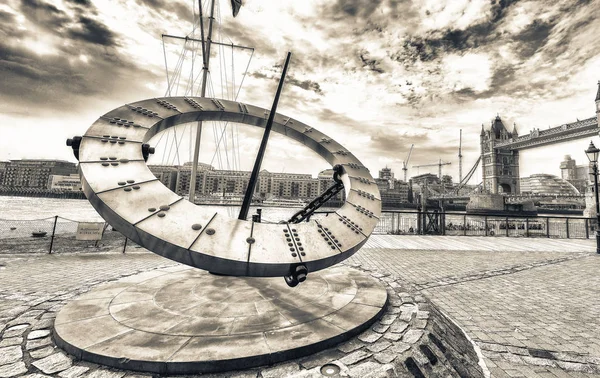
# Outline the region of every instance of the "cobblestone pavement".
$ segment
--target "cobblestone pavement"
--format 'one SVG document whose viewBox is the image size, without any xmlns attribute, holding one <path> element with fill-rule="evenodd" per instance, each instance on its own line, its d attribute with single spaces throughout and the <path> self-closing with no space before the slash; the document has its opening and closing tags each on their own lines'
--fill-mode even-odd
<svg viewBox="0 0 600 378">
<path fill-rule="evenodd" d="M 142 272 L 178 264 L 150 253 L 118 254 L 96 254 L 86 255 L 77 254 L 69 255 L 3 256 L 0 260 L 0 281 L 3 290 L 0 294 L 0 378 L 22 377 L 33 378 L 53 377 L 70 378 L 127 378 L 150 377 L 149 375 L 117 370 L 75 359 L 56 347 L 51 337 L 53 323 L 57 312 L 69 301 L 101 283 Z M 362 333 L 345 343 L 310 356 L 270 366 L 239 372 L 202 375 L 212 377 L 294 377 L 298 378 L 321 377 L 320 368 L 326 364 L 336 364 L 344 377 L 418 376 L 424 372 L 429 376 L 458 376 L 460 371 L 471 377 L 478 371 L 477 362 L 473 357 L 467 359 L 473 364 L 455 363 L 449 359 L 463 359 L 465 348 L 435 338 L 429 321 L 430 303 L 420 295 L 413 295 L 397 282 L 398 278 L 390 274 L 363 270 L 385 284 L 388 294 L 388 305 L 382 317 Z M 436 356 L 421 351 L 429 352 L 439 344 L 444 351 Z M 448 354 L 447 350 L 453 349 L 456 354 Z M 359 264 L 353 263 L 354 267 L 361 269 Z"/>
<path fill-rule="evenodd" d="M 443 252 L 432 250 L 412 250 L 393 243 L 388 238 L 381 248 L 364 248 L 347 263 L 370 271 L 374 274 L 388 277 L 387 282 L 405 286 L 405 290 L 424 295 L 439 309 L 454 319 L 481 348 L 489 369 L 493 377 L 600 377 L 600 289 L 600 257 L 593 253 L 594 240 L 574 242 L 572 251 L 554 252 L 552 242 L 541 239 L 537 248 L 519 248 L 518 238 L 511 246 L 504 241 L 505 251 L 479 250 L 475 247 L 445 248 Z M 0 378 L 27 374 L 31 378 L 40 378 L 46 375 L 69 377 L 134 377 L 129 373 L 105 369 L 96 365 L 73 361 L 53 346 L 49 333 L 54 315 L 67 301 L 100 283 L 144 271 L 176 264 L 150 253 L 90 254 L 17 256 L 8 254 L 0 257 L 0 352 Z M 302 361 L 277 366 L 263 371 L 255 370 L 240 373 L 236 376 L 282 376 L 299 369 Z M 362 352 L 353 355 L 365 357 L 351 363 L 374 364 L 366 343 L 360 342 Z M 333 350 L 334 356 L 315 357 L 319 364 L 330 358 L 344 358 L 357 350 Z M 443 237 L 431 237 L 433 241 L 445 246 L 455 240 Z"/>
<path fill-rule="evenodd" d="M 594 241 L 573 243 L 571 252 L 544 251 L 544 240 L 540 240 L 536 251 L 520 250 L 518 242 L 513 244 L 510 251 L 447 250 L 443 252 L 386 248 L 365 248 L 349 260 L 371 269 L 390 272 L 412 285 L 460 325 L 482 350 L 489 369 L 493 377 L 600 377 L 600 275 L 600 256 L 596 255 Z M 449 242 L 443 237 L 433 237 L 441 244 Z"/>
</svg>

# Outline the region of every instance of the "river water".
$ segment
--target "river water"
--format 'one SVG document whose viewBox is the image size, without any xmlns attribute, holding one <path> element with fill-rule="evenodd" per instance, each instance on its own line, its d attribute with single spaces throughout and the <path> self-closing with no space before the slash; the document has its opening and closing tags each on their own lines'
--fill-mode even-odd
<svg viewBox="0 0 600 378">
<path fill-rule="evenodd" d="M 87 200 L 25 197 L 0 196 L 0 220 L 35 220 L 49 218 L 56 216 L 74 221 L 97 222 L 104 221 Z M 262 220 L 265 222 L 277 222 L 288 219 L 302 208 L 278 207 L 267 207 L 261 206 L 262 212 Z M 232 217 L 237 218 L 240 210 L 240 206 L 230 206 L 208 205 L 203 207 L 209 211 L 213 211 Z M 255 214 L 257 207 L 251 206 L 249 214 Z M 332 209 L 323 208 L 318 211 L 327 211 Z"/>
<path fill-rule="evenodd" d="M 26 197 L 0 196 L 0 239 L 8 238 L 29 237 L 32 231 L 42 230 L 51 233 L 53 228 L 54 217 L 58 216 L 58 222 L 55 230 L 57 234 L 65 234 L 74 233 L 77 228 L 77 222 L 105 222 L 87 200 Z M 262 212 L 262 223 L 276 223 L 288 219 L 302 208 L 298 207 L 269 207 L 261 206 Z M 202 205 L 208 211 L 213 211 L 233 218 L 237 218 L 240 210 L 239 206 Z M 257 207 L 251 206 L 249 213 L 249 217 L 256 212 Z M 318 211 L 331 211 L 336 209 L 330 208 L 322 208 Z"/>
</svg>

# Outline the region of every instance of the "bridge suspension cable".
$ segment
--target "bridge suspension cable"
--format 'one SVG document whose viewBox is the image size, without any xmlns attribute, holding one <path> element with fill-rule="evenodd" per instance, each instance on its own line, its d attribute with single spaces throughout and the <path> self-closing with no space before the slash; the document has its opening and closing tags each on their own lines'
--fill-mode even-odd
<svg viewBox="0 0 600 378">
<path fill-rule="evenodd" d="M 477 160 L 473 166 L 469 171 L 465 177 L 460 181 L 456 189 L 455 188 L 455 193 L 458 194 L 460 190 L 464 187 L 471 178 L 476 171 L 481 160 L 481 156 L 479 156 Z"/>
</svg>

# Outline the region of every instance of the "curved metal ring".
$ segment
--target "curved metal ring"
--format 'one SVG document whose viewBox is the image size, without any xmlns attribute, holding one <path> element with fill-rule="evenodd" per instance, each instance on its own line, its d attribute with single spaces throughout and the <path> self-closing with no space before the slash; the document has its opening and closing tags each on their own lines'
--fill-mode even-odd
<svg viewBox="0 0 600 378">
<path fill-rule="evenodd" d="M 312 272 L 331 266 L 349 257 L 362 246 L 375 228 L 381 213 L 381 200 L 377 186 L 366 167 L 340 144 L 319 131 L 291 118 L 276 113 L 272 130 L 302 143 L 321 156 L 333 166 L 340 164 L 344 171 L 339 177 L 345 186 L 345 203 L 340 209 L 322 219 L 296 224 L 268 224 L 232 219 L 191 203 L 169 190 L 150 172 L 143 158 L 141 145 L 163 130 L 183 123 L 212 120 L 235 122 L 265 128 L 269 110 L 245 104 L 225 100 L 194 97 L 170 97 L 150 99 L 122 106 L 103 115 L 88 129 L 79 146 L 80 173 L 84 192 L 91 203 L 101 216 L 116 229 L 135 242 L 158 254 L 178 262 L 217 273 L 241 276 L 286 276 L 295 265 L 303 264 Z"/>
</svg>

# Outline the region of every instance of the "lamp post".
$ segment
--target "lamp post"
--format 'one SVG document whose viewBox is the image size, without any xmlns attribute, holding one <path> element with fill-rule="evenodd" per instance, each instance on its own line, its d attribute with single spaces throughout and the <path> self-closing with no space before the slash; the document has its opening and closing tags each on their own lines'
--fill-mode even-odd
<svg viewBox="0 0 600 378">
<path fill-rule="evenodd" d="M 597 254 L 598 252 L 600 255 L 600 207 L 598 191 L 598 158 L 600 151 L 600 149 L 596 148 L 592 141 L 591 141 L 588 148 L 585 152 L 590 162 L 593 164 L 594 187 L 596 206 L 596 215 L 597 219 L 596 230 Z"/>
</svg>

